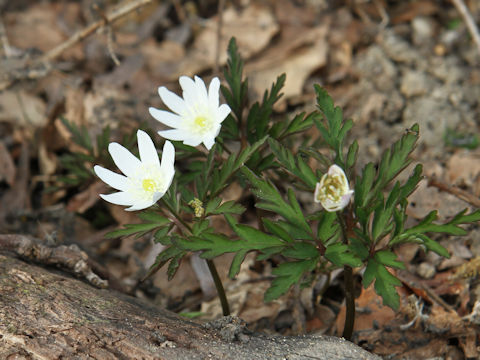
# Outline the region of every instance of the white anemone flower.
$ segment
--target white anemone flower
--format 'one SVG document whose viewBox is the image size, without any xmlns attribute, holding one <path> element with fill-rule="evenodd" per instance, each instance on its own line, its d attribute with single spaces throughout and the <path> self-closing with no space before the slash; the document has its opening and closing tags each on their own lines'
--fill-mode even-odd
<svg viewBox="0 0 480 360">
<path fill-rule="evenodd" d="M 331 165 L 327 173 L 323 175 L 319 183 L 317 183 L 314 195 L 314 201 L 321 204 L 324 209 L 329 212 L 335 212 L 344 209 L 350 201 L 354 191 L 349 188 L 348 180 L 343 170 L 338 165 Z"/>
<path fill-rule="evenodd" d="M 147 133 L 141 130 L 137 130 L 137 135 L 140 160 L 120 144 L 114 142 L 110 144 L 108 149 L 115 163 L 125 176 L 114 172 L 97 165 L 93 168 L 99 178 L 113 188 L 120 190 L 118 192 L 106 195 L 100 194 L 103 199 L 111 203 L 119 205 L 130 206 L 127 211 L 141 210 L 149 207 L 156 203 L 166 192 L 170 186 L 174 176 L 174 163 L 175 149 L 171 142 L 167 141 L 164 144 L 161 163 L 159 159 L 158 154 L 153 142 Z"/>
<path fill-rule="evenodd" d="M 217 77 L 213 78 L 209 85 L 208 92 L 205 83 L 200 77 L 196 76 L 192 79 L 186 76 L 180 76 L 179 82 L 183 91 L 183 99 L 165 87 L 159 87 L 158 92 L 163 102 L 172 112 L 161 110 L 151 107 L 149 109 L 150 114 L 157 120 L 167 126 L 171 127 L 172 129 L 157 132 L 159 135 L 170 140 L 183 141 L 184 144 L 192 146 L 199 146 L 202 142 L 209 151 L 214 144 L 216 136 L 220 133 L 221 124 L 231 111 L 230 107 L 226 104 L 219 105 L 219 97 L 220 81 Z"/>
</svg>

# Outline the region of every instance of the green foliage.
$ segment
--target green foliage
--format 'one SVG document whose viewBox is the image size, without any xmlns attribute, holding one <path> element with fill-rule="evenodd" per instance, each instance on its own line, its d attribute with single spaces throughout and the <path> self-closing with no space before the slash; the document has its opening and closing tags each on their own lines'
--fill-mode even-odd
<svg viewBox="0 0 480 360">
<path fill-rule="evenodd" d="M 306 260 L 291 262 L 286 262 L 281 264 L 271 272 L 277 277 L 272 282 L 271 287 L 266 292 L 263 299 L 268 302 L 276 299 L 288 291 L 291 286 L 299 283 L 299 282 L 303 274 L 309 273 L 315 269 L 318 259 L 314 257 Z"/>
<path fill-rule="evenodd" d="M 169 280 L 174 276 L 184 257 L 193 252 L 199 252 L 201 257 L 210 260 L 227 253 L 234 253 L 228 276 L 235 278 L 248 252 L 256 252 L 258 261 L 270 259 L 274 265 L 272 286 L 265 292 L 265 301 L 274 300 L 296 285 L 305 286 L 319 274 L 338 268 L 364 267 L 363 287 L 372 284 L 386 305 L 396 309 L 400 304 L 396 287 L 402 286 L 393 269 L 402 269 L 405 265 L 395 256 L 394 247 L 411 241 L 444 257 L 450 256 L 447 250 L 432 238 L 432 234 L 466 235 L 465 225 L 480 221 L 480 210 L 467 214 L 465 210 L 444 223 L 438 223 L 437 211 L 433 211 L 416 224 L 410 226 L 407 215 L 408 199 L 422 179 L 422 165 L 415 166 L 407 180 L 399 181 L 397 176 L 413 162 L 411 156 L 419 137 L 419 127 L 415 124 L 384 152 L 378 163 L 367 163 L 354 180 L 356 161 L 361 150 L 357 141 L 347 142 L 354 121 L 343 118 L 342 108 L 336 106 L 326 90 L 316 84 L 315 89 L 318 110 L 308 114 L 303 112 L 290 118 L 274 116 L 273 108 L 280 98 L 286 78 L 285 74 L 279 76 L 259 101 L 249 107 L 247 98 L 248 80 L 243 78 L 243 63 L 234 38 L 229 42 L 227 67 L 224 73 L 227 85 L 220 88 L 232 112 L 224 121 L 215 145 L 208 153 L 175 142 L 177 172 L 169 189 L 157 206 L 139 214 L 140 222 L 109 233 L 106 237 L 153 235 L 154 241 L 165 246 L 149 271 L 149 276 L 166 264 Z M 65 125 L 72 134 L 72 140 L 85 151 L 64 155 L 62 163 L 69 173 L 65 181 L 73 184 L 87 181 L 92 175 L 90 164 L 110 161 L 107 153 L 110 131 L 107 127 L 93 142 L 85 128 L 80 128 L 63 119 Z M 300 191 L 306 192 L 312 201 L 317 182 L 333 163 L 342 168 L 354 189 L 353 203 L 336 212 L 327 212 L 318 205 L 302 207 Z M 214 228 L 212 217 L 217 221 L 220 214 L 232 231 Z M 320 133 L 320 139 L 310 139 L 309 130 L 315 124 Z M 237 183 L 236 190 L 240 193 L 226 195 L 225 191 L 233 182 Z M 253 200 L 256 210 L 246 209 Z M 256 227 L 251 219 L 252 213 L 257 216 Z M 449 137 L 452 144 L 464 141 Z M 241 223 L 247 218 L 249 225 Z"/>
<path fill-rule="evenodd" d="M 269 128 L 270 117 L 272 112 L 273 106 L 280 98 L 283 95 L 279 93 L 285 84 L 286 76 L 287 75 L 283 74 L 277 78 L 275 83 L 273 83 L 270 92 L 265 91 L 262 102 L 261 104 L 257 102 L 251 107 L 247 119 L 246 129 L 248 142 L 253 143 L 259 139 L 267 135 Z"/>
<path fill-rule="evenodd" d="M 340 107 L 335 107 L 332 99 L 325 89 L 321 88 L 318 84 L 314 86 L 317 97 L 317 105 L 325 121 L 323 122 L 319 119 L 315 117 L 315 123 L 321 134 L 325 142 L 335 151 L 336 155 L 334 162 L 338 164 L 341 168 L 346 169 L 348 165 L 353 166 L 353 161 L 356 157 L 356 152 L 355 148 L 358 148 L 358 145 L 352 145 L 347 154 L 350 153 L 350 164 L 346 164 L 343 146 L 347 134 L 353 126 L 353 122 L 351 119 L 345 120 L 343 118 L 343 113 Z"/>
<path fill-rule="evenodd" d="M 94 139 L 96 147 L 93 146 L 93 142 L 86 126 L 79 126 L 62 116 L 60 119 L 71 135 L 71 141 L 80 147 L 82 151 L 66 153 L 60 156 L 60 163 L 62 168 L 67 171 L 68 175 L 58 177 L 58 180 L 62 182 L 65 186 L 78 186 L 92 181 L 94 177 L 92 170 L 93 164 L 99 164 L 105 166 L 109 166 L 112 162 L 108 153 L 108 146 L 110 142 L 111 131 L 109 126 L 105 127 L 99 135 Z M 122 143 L 130 148 L 132 146 L 134 137 L 130 136 L 124 138 Z"/>
<path fill-rule="evenodd" d="M 106 238 L 115 238 L 129 236 L 135 234 L 138 238 L 154 230 L 159 230 L 166 227 L 170 225 L 170 220 L 167 218 L 155 212 L 151 211 L 148 211 L 137 214 L 142 221 L 142 223 L 136 224 L 126 224 L 124 228 L 116 230 L 110 232 L 105 235 Z"/>
<path fill-rule="evenodd" d="M 450 129 L 447 129 L 444 136 L 445 145 L 450 147 L 457 148 L 476 149 L 480 145 L 480 141 L 479 137 L 475 134 L 464 133 L 460 133 Z"/>
<path fill-rule="evenodd" d="M 227 134 L 229 138 L 238 138 L 240 129 L 242 124 L 243 111 L 247 101 L 248 80 L 242 80 L 243 70 L 243 62 L 239 54 L 235 38 L 231 38 L 228 47 L 228 56 L 227 67 L 224 72 L 225 79 L 228 84 L 228 88 L 222 85 L 221 88 L 222 93 L 230 107 L 236 119 L 231 115 L 222 123 L 222 133 Z"/>
<path fill-rule="evenodd" d="M 270 138 L 268 141 L 270 148 L 274 154 L 278 162 L 288 171 L 294 175 L 302 181 L 306 185 L 309 190 L 313 191 L 318 180 L 315 174 L 312 170 L 308 165 L 301 155 L 294 156 L 290 150 L 283 146 L 277 141 Z"/>
</svg>

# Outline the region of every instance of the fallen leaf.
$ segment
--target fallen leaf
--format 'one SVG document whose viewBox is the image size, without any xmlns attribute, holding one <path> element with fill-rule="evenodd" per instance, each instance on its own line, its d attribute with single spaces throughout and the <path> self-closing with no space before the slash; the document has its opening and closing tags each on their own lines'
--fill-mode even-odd
<svg viewBox="0 0 480 360">
<path fill-rule="evenodd" d="M 224 11 L 223 18 L 222 36 L 219 48 L 219 65 L 225 65 L 227 58 L 227 46 L 231 37 L 236 37 L 237 45 L 243 59 L 248 59 L 262 50 L 267 46 L 272 38 L 279 30 L 279 26 L 272 13 L 268 7 L 251 3 L 251 5 L 241 11 L 236 10 L 231 6 Z M 172 72 L 170 79 L 175 79 L 182 75 L 192 76 L 201 72 L 214 66 L 216 54 L 218 17 L 214 17 L 205 22 L 205 27 L 196 38 L 191 48 L 187 51 L 186 55 L 179 63 L 176 71 Z"/>
<path fill-rule="evenodd" d="M 15 178 L 16 171 L 14 163 L 12 158 L 8 150 L 5 146 L 3 141 L 0 140 L 0 181 L 5 180 L 8 185 L 13 186 Z"/>
</svg>

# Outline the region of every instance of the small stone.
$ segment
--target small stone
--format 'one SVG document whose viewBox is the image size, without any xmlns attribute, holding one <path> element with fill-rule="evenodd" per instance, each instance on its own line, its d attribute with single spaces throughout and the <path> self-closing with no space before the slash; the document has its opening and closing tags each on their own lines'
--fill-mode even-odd
<svg viewBox="0 0 480 360">
<path fill-rule="evenodd" d="M 431 264 L 427 262 L 422 262 L 417 268 L 417 274 L 423 278 L 426 279 L 431 279 L 435 275 L 436 271 L 435 267 Z"/>
<path fill-rule="evenodd" d="M 417 45 L 423 45 L 427 44 L 431 42 L 435 32 L 434 25 L 433 21 L 429 18 L 425 17 L 417 17 L 412 20 L 412 27 L 413 33 L 412 35 L 413 39 L 413 43 Z"/>
<path fill-rule="evenodd" d="M 407 70 L 403 76 L 400 90 L 401 90 L 402 94 L 409 98 L 415 96 L 422 95 L 428 92 L 430 85 L 428 81 L 427 77 L 424 72 L 412 70 Z"/>
<path fill-rule="evenodd" d="M 434 51 L 435 55 L 440 56 L 444 56 L 446 54 L 447 50 L 447 48 L 442 44 L 437 44 L 436 46 L 435 44 Z"/>
</svg>

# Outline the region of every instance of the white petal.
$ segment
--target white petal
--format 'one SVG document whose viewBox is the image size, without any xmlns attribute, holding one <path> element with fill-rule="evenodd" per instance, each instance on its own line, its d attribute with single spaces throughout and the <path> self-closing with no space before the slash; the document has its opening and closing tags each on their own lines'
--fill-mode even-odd
<svg viewBox="0 0 480 360">
<path fill-rule="evenodd" d="M 175 114 L 168 111 L 158 109 L 151 107 L 150 106 L 149 111 L 152 117 L 153 117 L 158 121 L 162 123 L 167 126 L 175 128 L 181 123 L 181 119 L 180 116 Z"/>
<path fill-rule="evenodd" d="M 200 102 L 202 102 L 201 94 L 198 90 L 195 81 L 187 76 L 182 76 L 179 78 L 179 82 L 183 91 L 183 96 L 185 103 L 191 106 L 196 104 Z"/>
<path fill-rule="evenodd" d="M 166 141 L 163 148 L 161 164 L 160 170 L 165 176 L 167 178 L 172 175 L 170 174 L 174 172 L 174 166 L 175 150 L 173 145 L 170 141 Z"/>
<path fill-rule="evenodd" d="M 216 120 L 220 123 L 228 116 L 231 111 L 230 107 L 226 104 L 222 104 L 218 109 L 217 112 L 217 116 Z"/>
<path fill-rule="evenodd" d="M 214 77 L 211 81 L 209 87 L 208 94 L 209 102 L 211 109 L 217 109 L 219 105 L 219 95 L 220 81 L 218 77 Z"/>
<path fill-rule="evenodd" d="M 150 200 L 145 201 L 137 202 L 129 208 L 124 209 L 127 211 L 133 211 L 142 210 L 147 208 L 153 205 L 157 201 Z"/>
<path fill-rule="evenodd" d="M 139 150 L 140 158 L 143 164 L 151 164 L 159 168 L 160 164 L 157 151 L 153 142 L 149 135 L 145 132 L 141 130 L 137 131 L 138 146 Z"/>
<path fill-rule="evenodd" d="M 213 146 L 215 143 L 215 142 L 214 138 L 206 138 L 208 139 L 204 139 L 203 142 L 205 146 L 208 149 L 206 150 L 210 150 Z"/>
<path fill-rule="evenodd" d="M 174 93 L 170 91 L 165 87 L 160 87 L 158 90 L 160 96 L 163 102 L 173 111 L 178 114 L 182 114 L 186 108 L 185 101 L 180 97 Z"/>
<path fill-rule="evenodd" d="M 319 203 L 320 203 L 320 199 L 319 201 L 318 197 L 321 187 L 321 183 L 319 182 L 317 183 L 316 184 L 314 195 L 314 202 Z"/>
<path fill-rule="evenodd" d="M 104 182 L 113 188 L 119 190 L 126 191 L 128 187 L 128 178 L 124 176 L 104 168 L 99 165 L 94 166 L 94 171 L 99 178 Z"/>
<path fill-rule="evenodd" d="M 132 154 L 125 148 L 121 145 L 117 143 L 110 143 L 109 147 L 108 149 L 114 161 L 117 166 L 126 176 L 131 177 L 135 176 L 136 171 L 141 164 L 141 161 Z"/>
<path fill-rule="evenodd" d="M 328 174 L 329 175 L 331 176 L 336 174 L 341 176 L 344 177 L 345 177 L 345 174 L 342 168 L 335 164 L 329 167 Z"/>
<path fill-rule="evenodd" d="M 130 194 L 126 192 L 115 192 L 117 193 L 107 194 L 100 194 L 100 197 L 106 201 L 107 201 L 114 204 L 121 205 L 131 205 L 135 203 L 136 199 Z"/>
<path fill-rule="evenodd" d="M 170 129 L 172 130 L 168 130 L 158 131 L 158 134 L 163 137 L 170 140 L 177 141 L 183 141 L 186 136 L 190 135 L 183 130 L 175 129 Z"/>
<path fill-rule="evenodd" d="M 200 77 L 196 76 L 195 77 L 196 90 L 199 97 L 199 100 L 206 102 L 208 102 L 208 95 L 206 86 L 204 82 Z"/>
<path fill-rule="evenodd" d="M 186 137 L 183 141 L 184 144 L 187 145 L 194 147 L 195 147 L 201 144 L 203 140 L 201 137 L 195 136 L 188 136 L 190 137 Z"/>
</svg>

